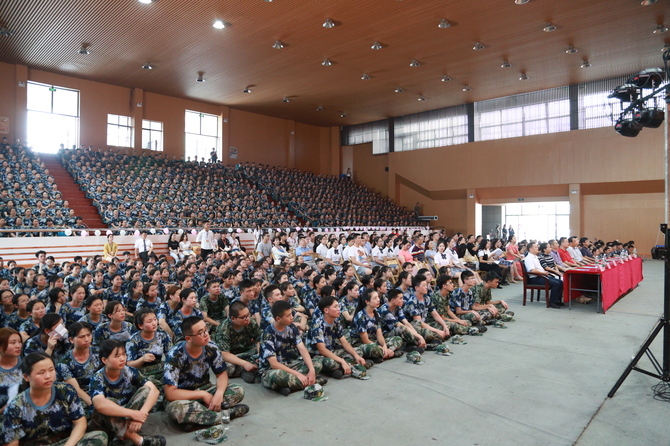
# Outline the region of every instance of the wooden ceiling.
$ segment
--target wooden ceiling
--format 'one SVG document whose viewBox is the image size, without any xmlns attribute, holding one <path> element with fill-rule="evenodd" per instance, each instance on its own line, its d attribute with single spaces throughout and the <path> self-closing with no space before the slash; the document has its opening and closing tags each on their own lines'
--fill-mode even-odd
<svg viewBox="0 0 670 446">
<path fill-rule="evenodd" d="M 670 33 L 652 33 L 658 24 L 669 22 L 669 0 L 660 0 L 649 6 L 641 6 L 641 0 L 532 0 L 520 6 L 512 0 L 236 0 L 159 0 L 147 5 L 134 0 L 3 0 L 0 4 L 0 24 L 14 33 L 9 37 L 0 37 L 0 61 L 127 87 L 225 105 L 238 109 L 324 126 L 347 125 L 636 72 L 647 67 L 661 66 L 661 48 L 670 41 Z M 225 21 L 226 28 L 219 30 L 211 27 L 216 18 Z M 328 30 L 321 24 L 329 17 L 338 25 Z M 557 31 L 542 32 L 546 22 L 553 22 Z M 77 53 L 83 43 L 90 46 L 88 56 Z M 437 28 L 441 18 L 452 24 L 448 29 Z M 375 40 L 384 45 L 380 51 L 370 49 Z M 152 71 L 140 68 L 146 61 L 156 66 Z M 271 47 L 277 39 L 284 43 L 283 50 Z M 486 48 L 477 52 L 471 48 L 480 41 Z M 324 57 L 333 61 L 332 67 L 321 66 Z M 574 54 L 565 54 L 570 44 L 579 50 Z M 593 65 L 589 68 L 579 68 L 585 58 Z M 201 71 L 207 82 L 194 81 Z M 420 67 L 409 67 L 413 58 L 420 62 Z M 501 68 L 502 60 L 508 60 L 512 67 Z M 520 74 L 526 73 L 530 80 L 519 81 Z M 394 93 L 395 87 L 403 87 L 404 93 Z M 453 81 L 440 81 L 447 74 Z M 372 79 L 360 80 L 366 72 Z M 468 84 L 473 91 L 461 91 Z M 428 100 L 418 101 L 420 94 Z M 242 93 L 249 86 L 251 93 Z"/>
</svg>

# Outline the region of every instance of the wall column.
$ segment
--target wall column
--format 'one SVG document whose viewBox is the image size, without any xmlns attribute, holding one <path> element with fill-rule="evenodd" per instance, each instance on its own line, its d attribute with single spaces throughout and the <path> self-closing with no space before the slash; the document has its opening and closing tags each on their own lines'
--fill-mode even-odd
<svg viewBox="0 0 670 446">
<path fill-rule="evenodd" d="M 143 89 L 139 88 L 131 88 L 130 109 L 130 116 L 132 117 L 134 125 L 134 138 L 133 144 L 134 150 L 143 150 L 142 141 L 142 123 L 144 115 L 144 98 Z"/>
<path fill-rule="evenodd" d="M 477 201 L 476 189 L 467 189 L 466 208 L 466 234 L 477 234 L 477 224 L 479 219 L 481 227 L 481 206 Z M 478 205 L 479 205 L 479 213 L 478 210 Z"/>
<path fill-rule="evenodd" d="M 27 138 L 27 93 L 28 67 L 24 65 L 15 65 L 15 83 L 14 87 L 15 91 L 15 106 L 13 122 L 10 122 L 10 134 L 14 135 L 14 138 L 19 138 L 22 142 L 26 142 Z"/>
<path fill-rule="evenodd" d="M 237 162 L 235 161 L 231 163 L 229 156 L 230 138 L 230 108 L 226 106 L 221 106 L 221 141 L 221 153 L 219 159 L 221 159 L 224 164 L 237 164 Z"/>
<path fill-rule="evenodd" d="M 580 237 L 585 235 L 582 232 L 582 206 L 583 198 L 581 192 L 581 184 L 569 184 L 569 191 L 570 217 L 569 219 L 570 227 L 570 236 L 575 236 Z"/>
</svg>

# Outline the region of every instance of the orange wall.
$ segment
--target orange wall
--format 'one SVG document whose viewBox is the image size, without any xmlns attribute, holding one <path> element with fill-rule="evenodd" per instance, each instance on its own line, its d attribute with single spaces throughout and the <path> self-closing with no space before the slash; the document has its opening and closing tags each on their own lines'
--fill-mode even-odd
<svg viewBox="0 0 670 446">
<path fill-rule="evenodd" d="M 356 169 L 352 169 L 354 180 L 358 182 L 363 183 L 375 191 L 380 193 L 385 196 L 389 196 L 388 182 L 388 173 L 384 170 L 388 165 L 388 154 L 372 155 L 372 143 L 370 143 L 352 146 L 353 158 L 353 165 Z"/>
<path fill-rule="evenodd" d="M 11 139 L 16 138 L 14 113 L 15 105 L 15 88 L 19 88 L 16 83 L 15 76 L 15 67 L 16 66 L 4 63 L 0 63 L 0 117 L 10 118 L 9 125 L 9 134 L 0 134 L 0 140 L 4 135 Z"/>
</svg>

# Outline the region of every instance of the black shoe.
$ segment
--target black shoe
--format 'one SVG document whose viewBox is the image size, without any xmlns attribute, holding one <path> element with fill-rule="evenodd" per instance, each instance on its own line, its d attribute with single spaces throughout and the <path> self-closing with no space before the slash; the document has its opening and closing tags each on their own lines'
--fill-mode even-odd
<svg viewBox="0 0 670 446">
<path fill-rule="evenodd" d="M 231 422 L 234 419 L 238 418 L 248 413 L 249 411 L 249 406 L 245 404 L 237 404 L 237 405 L 231 408 L 230 407 L 229 413 Z M 286 388 L 289 392 L 290 394 L 290 389 Z"/>
<path fill-rule="evenodd" d="M 156 436 L 143 436 L 143 439 L 142 446 L 164 446 L 166 445 L 166 441 L 165 437 L 158 435 L 154 435 Z"/>
<path fill-rule="evenodd" d="M 284 396 L 288 396 L 291 392 L 291 389 L 287 387 L 282 387 L 276 390 Z"/>
<path fill-rule="evenodd" d="M 509 285 L 509 282 L 505 281 L 501 281 L 503 282 L 499 282 L 499 285 L 505 286 Z"/>
<path fill-rule="evenodd" d="M 321 375 L 317 375 L 316 378 L 316 383 L 322 386 L 327 384 L 328 383 L 328 379 L 325 376 Z"/>
<path fill-rule="evenodd" d="M 559 309 L 563 308 L 562 307 L 554 303 L 550 303 L 549 308 Z"/>
<path fill-rule="evenodd" d="M 342 370 L 339 369 L 332 371 L 330 374 L 331 377 L 335 379 L 342 379 L 342 378 L 344 374 Z"/>
<path fill-rule="evenodd" d="M 503 287 L 500 283 L 497 287 L 497 289 L 502 289 Z"/>
<path fill-rule="evenodd" d="M 404 350 L 407 352 L 416 351 L 421 354 L 424 353 L 425 350 L 422 348 L 418 346 L 414 345 L 407 345 Z"/>
<path fill-rule="evenodd" d="M 365 363 L 366 361 L 365 366 L 366 369 L 370 369 L 374 364 L 374 362 L 366 358 Z"/>
<path fill-rule="evenodd" d="M 245 383 L 254 383 L 256 378 L 256 373 L 247 371 L 246 370 L 241 373 L 241 377 Z"/>
<path fill-rule="evenodd" d="M 375 364 L 379 364 L 383 362 L 383 358 L 376 358 L 376 357 L 372 359 Z"/>
<path fill-rule="evenodd" d="M 483 333 L 487 332 L 487 329 L 484 323 L 480 323 L 482 324 L 474 325 L 479 329 L 479 333 L 483 334 Z"/>
<path fill-rule="evenodd" d="M 556 302 L 555 304 L 559 306 L 560 307 L 566 306 L 565 305 L 565 303 L 563 302 Z"/>
</svg>

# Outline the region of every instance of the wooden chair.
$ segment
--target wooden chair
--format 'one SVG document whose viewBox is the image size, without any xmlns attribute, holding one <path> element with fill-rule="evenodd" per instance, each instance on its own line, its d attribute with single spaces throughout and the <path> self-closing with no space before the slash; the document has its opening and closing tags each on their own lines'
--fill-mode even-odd
<svg viewBox="0 0 670 446">
<path fill-rule="evenodd" d="M 393 281 L 397 283 L 399 273 L 401 270 L 401 265 L 400 265 L 398 260 L 396 259 L 386 259 L 386 263 L 391 269 L 393 276 Z M 391 266 L 393 265 L 397 266 L 394 268 Z"/>
<path fill-rule="evenodd" d="M 537 300 L 539 303 L 540 299 L 542 290 L 546 291 L 545 292 L 545 298 L 546 306 L 549 307 L 549 282 L 546 280 L 544 285 L 536 284 L 530 284 L 528 274 L 526 270 L 525 263 L 523 262 L 519 262 L 521 266 L 523 277 L 523 306 L 527 305 L 526 304 L 527 291 L 530 290 L 531 293 L 530 298 L 530 302 L 533 302 L 534 298 L 534 294 L 535 290 L 538 290 Z"/>
</svg>

